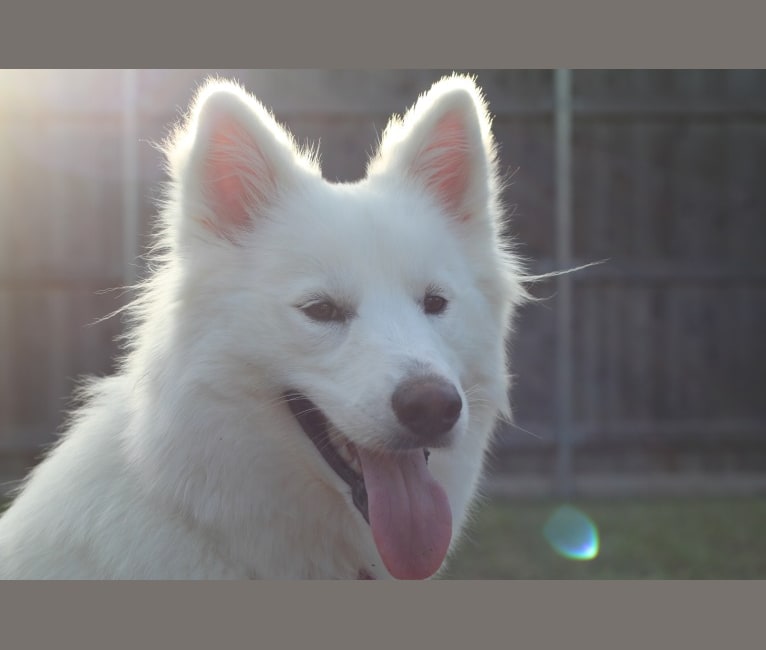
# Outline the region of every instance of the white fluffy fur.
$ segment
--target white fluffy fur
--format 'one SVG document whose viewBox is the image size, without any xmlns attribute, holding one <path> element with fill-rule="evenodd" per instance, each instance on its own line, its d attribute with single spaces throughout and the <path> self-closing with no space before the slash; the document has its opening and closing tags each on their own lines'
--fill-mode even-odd
<svg viewBox="0 0 766 650">
<path fill-rule="evenodd" d="M 404 117 L 391 122 L 362 182 L 332 185 L 321 178 L 318 165 L 255 99 L 235 84 L 214 80 L 202 87 L 187 118 L 166 145 L 170 182 L 155 259 L 157 268 L 130 309 L 134 320 L 126 340 L 126 353 L 117 375 L 91 383 L 63 438 L 33 472 L 0 522 L 0 576 L 6 578 L 356 578 L 362 567 L 378 578 L 388 577 L 365 522 L 350 502 L 347 488 L 318 455 L 279 397 L 286 386 L 306 390 L 343 433 L 360 445 L 383 445 L 393 418 L 390 402 L 393 389 L 415 365 L 441 375 L 458 386 L 465 405 L 449 448 L 433 450 L 429 467 L 447 492 L 453 513 L 453 548 L 474 495 L 496 418 L 508 412 L 505 342 L 515 305 L 524 298 L 519 264 L 500 241 L 501 212 L 494 144 L 484 99 L 471 79 L 454 75 L 435 84 Z M 309 321 L 296 306 L 321 291 L 348 302 L 357 316 L 341 328 Z M 448 311 L 437 319 L 424 315 L 417 302 L 433 284 L 450 300 Z"/>
</svg>

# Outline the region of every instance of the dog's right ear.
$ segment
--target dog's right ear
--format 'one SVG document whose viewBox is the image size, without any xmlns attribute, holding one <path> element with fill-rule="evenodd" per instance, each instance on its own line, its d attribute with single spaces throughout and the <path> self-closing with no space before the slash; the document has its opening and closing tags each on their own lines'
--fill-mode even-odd
<svg viewBox="0 0 766 650">
<path fill-rule="evenodd" d="M 289 191 L 303 171 L 311 169 L 313 163 L 301 155 L 292 138 L 263 106 L 239 86 L 231 82 L 211 81 L 201 88 L 185 125 L 178 131 L 167 149 L 170 171 L 178 190 L 184 216 L 199 223 L 208 231 L 235 242 L 239 234 L 250 229 L 259 217 L 267 213 L 279 199 L 280 193 Z"/>
</svg>

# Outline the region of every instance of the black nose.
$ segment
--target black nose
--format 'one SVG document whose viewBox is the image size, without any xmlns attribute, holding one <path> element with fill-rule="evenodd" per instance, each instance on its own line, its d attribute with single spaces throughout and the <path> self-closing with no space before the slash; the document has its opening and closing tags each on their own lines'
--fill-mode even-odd
<svg viewBox="0 0 766 650">
<path fill-rule="evenodd" d="M 461 397 L 453 385 L 439 378 L 428 377 L 424 378 L 414 378 L 401 383 L 392 395 L 392 406 L 400 423 L 419 438 L 424 444 L 433 442 L 440 436 L 450 431 L 459 418 L 462 407 Z"/>
</svg>

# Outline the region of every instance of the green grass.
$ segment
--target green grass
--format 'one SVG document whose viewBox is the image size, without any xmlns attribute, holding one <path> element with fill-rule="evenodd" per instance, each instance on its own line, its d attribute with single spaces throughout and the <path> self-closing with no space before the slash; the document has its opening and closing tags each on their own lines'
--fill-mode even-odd
<svg viewBox="0 0 766 650">
<path fill-rule="evenodd" d="M 571 560 L 558 555 L 547 542 L 542 533 L 545 522 L 559 504 L 552 502 L 513 502 L 498 500 L 486 502 L 478 511 L 443 577 L 449 579 L 735 579 L 766 578 L 766 498 L 699 499 L 638 501 L 634 500 L 590 501 L 573 503 L 596 523 L 600 539 L 600 553 L 591 561 Z"/>
<path fill-rule="evenodd" d="M 443 577 L 451 579 L 766 579 L 766 498 L 722 498 L 708 499 L 583 501 L 573 504 L 592 519 L 599 530 L 600 553 L 590 561 L 569 560 L 557 554 L 543 536 L 543 526 L 559 504 L 555 502 L 493 500 L 485 503 L 477 511 Z M 6 504 L 0 503 L 0 513 Z"/>
</svg>

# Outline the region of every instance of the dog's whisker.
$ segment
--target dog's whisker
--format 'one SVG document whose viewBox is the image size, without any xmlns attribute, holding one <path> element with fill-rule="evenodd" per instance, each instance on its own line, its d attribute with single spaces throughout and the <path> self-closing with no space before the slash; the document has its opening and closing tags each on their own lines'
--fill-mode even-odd
<svg viewBox="0 0 766 650">
<path fill-rule="evenodd" d="M 501 417 L 500 420 L 505 424 L 511 427 L 529 435 L 537 439 L 546 441 L 547 437 L 537 434 L 529 430 L 522 427 L 513 421 Z"/>
</svg>

